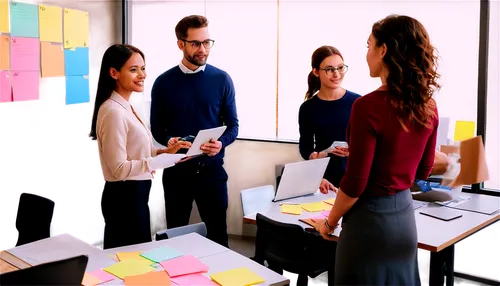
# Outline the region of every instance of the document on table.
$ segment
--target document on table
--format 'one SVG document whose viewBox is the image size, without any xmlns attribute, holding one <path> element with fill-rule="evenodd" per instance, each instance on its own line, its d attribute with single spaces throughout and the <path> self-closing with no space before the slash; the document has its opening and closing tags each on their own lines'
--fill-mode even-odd
<svg viewBox="0 0 500 286">
<path fill-rule="evenodd" d="M 207 143 L 212 139 L 218 140 L 221 135 L 223 134 L 227 127 L 226 126 L 223 126 L 219 127 L 209 129 L 201 130 L 200 130 L 194 140 L 190 149 L 187 151 L 186 155 L 188 156 L 192 156 L 199 155 L 203 153 L 201 149 L 200 149 L 203 144 Z"/>
<path fill-rule="evenodd" d="M 173 166 L 181 160 L 187 156 L 184 154 L 169 154 L 163 153 L 165 154 L 161 154 L 154 157 L 153 158 L 150 164 L 151 169 L 155 170 L 168 168 Z"/>
</svg>

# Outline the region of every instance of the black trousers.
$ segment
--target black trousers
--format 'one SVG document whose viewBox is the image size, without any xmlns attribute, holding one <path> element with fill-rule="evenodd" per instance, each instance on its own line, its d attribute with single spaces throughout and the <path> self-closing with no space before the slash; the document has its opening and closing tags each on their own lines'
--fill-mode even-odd
<svg viewBox="0 0 500 286">
<path fill-rule="evenodd" d="M 163 182 L 166 214 L 167 228 L 173 228 L 187 225 L 189 222 L 193 201 L 196 202 L 202 221 L 206 224 L 207 230 L 207 238 L 228 248 L 228 242 L 226 218 L 226 213 L 228 205 L 227 182 L 228 177 L 223 167 L 223 159 L 216 159 L 211 161 L 193 162 L 187 161 L 170 168 L 165 169 L 163 173 Z"/>
<path fill-rule="evenodd" d="M 106 182 L 102 196 L 101 207 L 105 222 L 104 238 L 103 247 L 105 249 L 147 242 L 151 242 L 150 215 L 148 203 L 151 186 L 151 180 L 144 180 L 142 181 L 130 181 Z"/>
</svg>

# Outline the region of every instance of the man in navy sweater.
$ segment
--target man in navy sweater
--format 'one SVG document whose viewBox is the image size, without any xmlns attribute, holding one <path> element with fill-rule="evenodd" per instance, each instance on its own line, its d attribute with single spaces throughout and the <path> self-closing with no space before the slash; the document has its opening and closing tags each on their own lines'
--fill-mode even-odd
<svg viewBox="0 0 500 286">
<path fill-rule="evenodd" d="M 226 213 L 228 205 L 227 182 L 228 177 L 223 167 L 224 148 L 236 140 L 238 132 L 238 123 L 233 82 L 226 72 L 206 63 L 210 50 L 214 43 L 210 38 L 208 32 L 208 20 L 202 16 L 193 15 L 183 18 L 176 26 L 177 45 L 184 55 L 180 64 L 170 69 L 157 78 L 152 88 L 151 121 L 152 134 L 157 142 L 166 146 L 174 145 L 182 136 L 195 135 L 201 130 L 226 125 L 227 129 L 218 140 L 212 140 L 202 145 L 201 149 L 205 155 L 191 159 L 163 171 L 163 182 L 166 212 L 167 228 L 171 228 L 188 225 L 193 201 L 196 202 L 202 220 L 206 225 L 208 238 L 228 248 Z"/>
</svg>

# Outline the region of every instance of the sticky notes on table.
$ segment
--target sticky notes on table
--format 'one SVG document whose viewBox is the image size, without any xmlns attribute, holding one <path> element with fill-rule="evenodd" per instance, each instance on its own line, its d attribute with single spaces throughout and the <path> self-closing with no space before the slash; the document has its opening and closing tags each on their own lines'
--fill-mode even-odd
<svg viewBox="0 0 500 286">
<path fill-rule="evenodd" d="M 160 262 L 178 257 L 183 255 L 177 250 L 166 246 L 154 249 L 142 253 L 141 256 L 155 262 Z"/>
<path fill-rule="evenodd" d="M 66 76 L 66 105 L 72 104 L 85 103 L 90 101 L 89 79 L 88 76 Z"/>
<path fill-rule="evenodd" d="M 154 286 L 164 285 L 168 286 L 172 284 L 171 283 L 169 275 L 164 271 L 158 271 L 156 272 L 149 272 L 144 274 L 132 276 L 126 276 L 124 279 L 124 284 L 128 286 L 135 286 L 156 285 Z"/>
<path fill-rule="evenodd" d="M 320 214 L 323 215 L 321 216 L 328 217 L 330 213 L 330 210 L 326 211 L 324 211 Z"/>
<path fill-rule="evenodd" d="M 328 211 L 330 211 L 331 210 L 333 206 L 330 204 L 328 204 L 324 202 L 322 202 L 323 208 L 323 210 Z"/>
<path fill-rule="evenodd" d="M 85 286 L 94 286 L 99 284 L 104 282 L 100 280 L 100 279 L 88 273 L 85 273 L 82 281 L 82 285 Z"/>
<path fill-rule="evenodd" d="M 116 279 L 116 276 L 113 275 L 100 269 L 87 273 L 97 278 L 102 281 L 100 282 L 102 283 L 114 280 Z"/>
<path fill-rule="evenodd" d="M 9 33 L 9 13 L 8 0 L 0 0 L 0 33 Z"/>
<path fill-rule="evenodd" d="M 141 256 L 139 255 L 143 252 L 142 251 L 138 251 L 136 252 L 120 252 L 116 253 L 117 258 L 121 261 L 128 259 L 135 259 L 140 261 L 146 264 L 147 265 L 152 265 L 154 262 L 148 259 Z"/>
<path fill-rule="evenodd" d="M 39 36 L 38 5 L 33 4 L 29 4 L 12 1 L 10 6 L 11 26 L 11 33 L 12 37 L 23 37 L 38 38 Z"/>
<path fill-rule="evenodd" d="M 301 205 L 286 204 L 282 204 L 281 207 L 281 212 L 287 214 L 299 215 L 302 213 L 302 209 Z"/>
<path fill-rule="evenodd" d="M 207 277 L 201 274 L 191 274 L 187 275 L 184 275 L 175 277 L 171 277 L 171 281 L 177 285 L 182 286 L 201 286 L 212 285 L 216 286 L 220 285 L 216 283 Z"/>
<path fill-rule="evenodd" d="M 88 48 L 77 48 L 73 49 L 68 49 L 64 50 L 65 68 L 65 72 L 67 76 L 85 75 L 89 75 L 89 52 Z"/>
<path fill-rule="evenodd" d="M 247 268 L 242 268 L 237 268 L 230 270 L 213 274 L 210 277 L 216 282 L 220 285 L 225 286 L 239 286 L 259 284 L 266 280 L 259 276 Z"/>
<path fill-rule="evenodd" d="M 63 25 L 64 41 L 64 48 L 88 47 L 88 37 L 89 15 L 87 12 L 64 8 L 64 21 Z"/>
<path fill-rule="evenodd" d="M 103 270 L 116 276 L 122 280 L 125 276 L 133 276 L 143 274 L 149 272 L 151 272 L 154 268 L 150 266 L 144 264 L 144 263 L 134 259 L 130 259 L 122 261 L 115 264 L 105 268 Z"/>
<path fill-rule="evenodd" d="M 10 72 L 8 71 L 0 71 L 0 102 L 10 102 L 13 100 L 12 97 L 11 83 Z"/>
<path fill-rule="evenodd" d="M 59 77 L 65 75 L 64 56 L 64 51 L 61 43 L 41 42 L 40 45 L 41 60 L 40 58 L 41 66 L 41 74 L 42 78 L 51 77 Z"/>
<path fill-rule="evenodd" d="M 39 62 L 40 49 L 40 45 L 39 40 L 34 38 L 16 37 L 11 37 L 11 70 L 24 71 L 39 71 L 40 67 Z"/>
<path fill-rule="evenodd" d="M 199 273 L 208 271 L 208 266 L 203 263 L 192 255 L 187 255 L 183 256 L 160 262 L 161 266 L 163 267 L 170 277 L 174 277 L 189 274 Z"/>
<path fill-rule="evenodd" d="M 335 198 L 331 198 L 331 199 L 324 200 L 323 202 L 327 204 L 329 204 L 333 206 L 335 202 Z"/>
<path fill-rule="evenodd" d="M 314 212 L 323 211 L 325 207 L 325 205 L 321 200 L 320 202 L 316 202 L 303 204 L 301 205 L 303 209 L 309 212 Z"/>
<path fill-rule="evenodd" d="M 456 121 L 455 127 L 454 140 L 454 141 L 458 142 L 472 138 L 475 136 L 475 122 L 469 121 Z"/>
<path fill-rule="evenodd" d="M 10 40 L 8 36 L 6 35 L 0 35 L 0 70 L 9 70 L 10 68 L 10 51 L 9 44 L 10 46 L 9 40 Z"/>
<path fill-rule="evenodd" d="M 39 5 L 38 14 L 39 12 L 39 23 L 40 41 L 54 42 L 61 43 L 63 39 L 62 36 L 63 25 L 62 14 L 62 8 L 53 6 Z"/>
<path fill-rule="evenodd" d="M 12 87 L 12 92 L 13 100 L 16 101 L 39 100 L 39 71 L 11 71 Z"/>
</svg>

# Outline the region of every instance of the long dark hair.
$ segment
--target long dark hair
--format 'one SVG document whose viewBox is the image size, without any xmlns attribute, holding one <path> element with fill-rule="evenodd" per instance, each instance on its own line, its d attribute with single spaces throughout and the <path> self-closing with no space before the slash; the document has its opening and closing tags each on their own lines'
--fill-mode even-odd
<svg viewBox="0 0 500 286">
<path fill-rule="evenodd" d="M 433 127 L 433 120 L 436 115 L 436 103 L 432 97 L 434 92 L 440 87 L 436 80 L 440 77 L 437 71 L 437 57 L 435 48 L 431 44 L 428 33 L 422 24 L 415 19 L 407 16 L 391 15 L 375 23 L 372 28 L 372 34 L 376 41 L 376 45 L 380 47 L 384 44 L 388 47 L 383 61 L 388 70 L 387 85 L 392 96 L 391 103 L 400 112 L 399 119 L 404 129 L 408 129 L 403 122 L 407 120 L 413 125 L 422 126 L 429 128 Z"/>
<path fill-rule="evenodd" d="M 338 49 L 332 46 L 321 46 L 313 52 L 311 59 L 311 67 L 314 69 L 319 69 L 321 64 L 324 59 L 330 56 L 334 55 L 338 55 L 343 59 L 342 55 Z M 305 96 L 305 101 L 313 97 L 315 93 L 319 90 L 321 86 L 321 82 L 319 78 L 314 75 L 313 71 L 311 71 L 308 76 L 308 89 Z"/>
<path fill-rule="evenodd" d="M 99 77 L 92 121 L 91 128 L 89 135 L 93 140 L 97 140 L 96 126 L 99 109 L 104 102 L 109 99 L 113 91 L 116 87 L 116 80 L 111 77 L 110 73 L 110 69 L 113 68 L 119 71 L 134 53 L 139 53 L 145 61 L 143 52 L 131 45 L 120 44 L 116 44 L 109 47 L 105 52 L 103 56 Z"/>
</svg>

